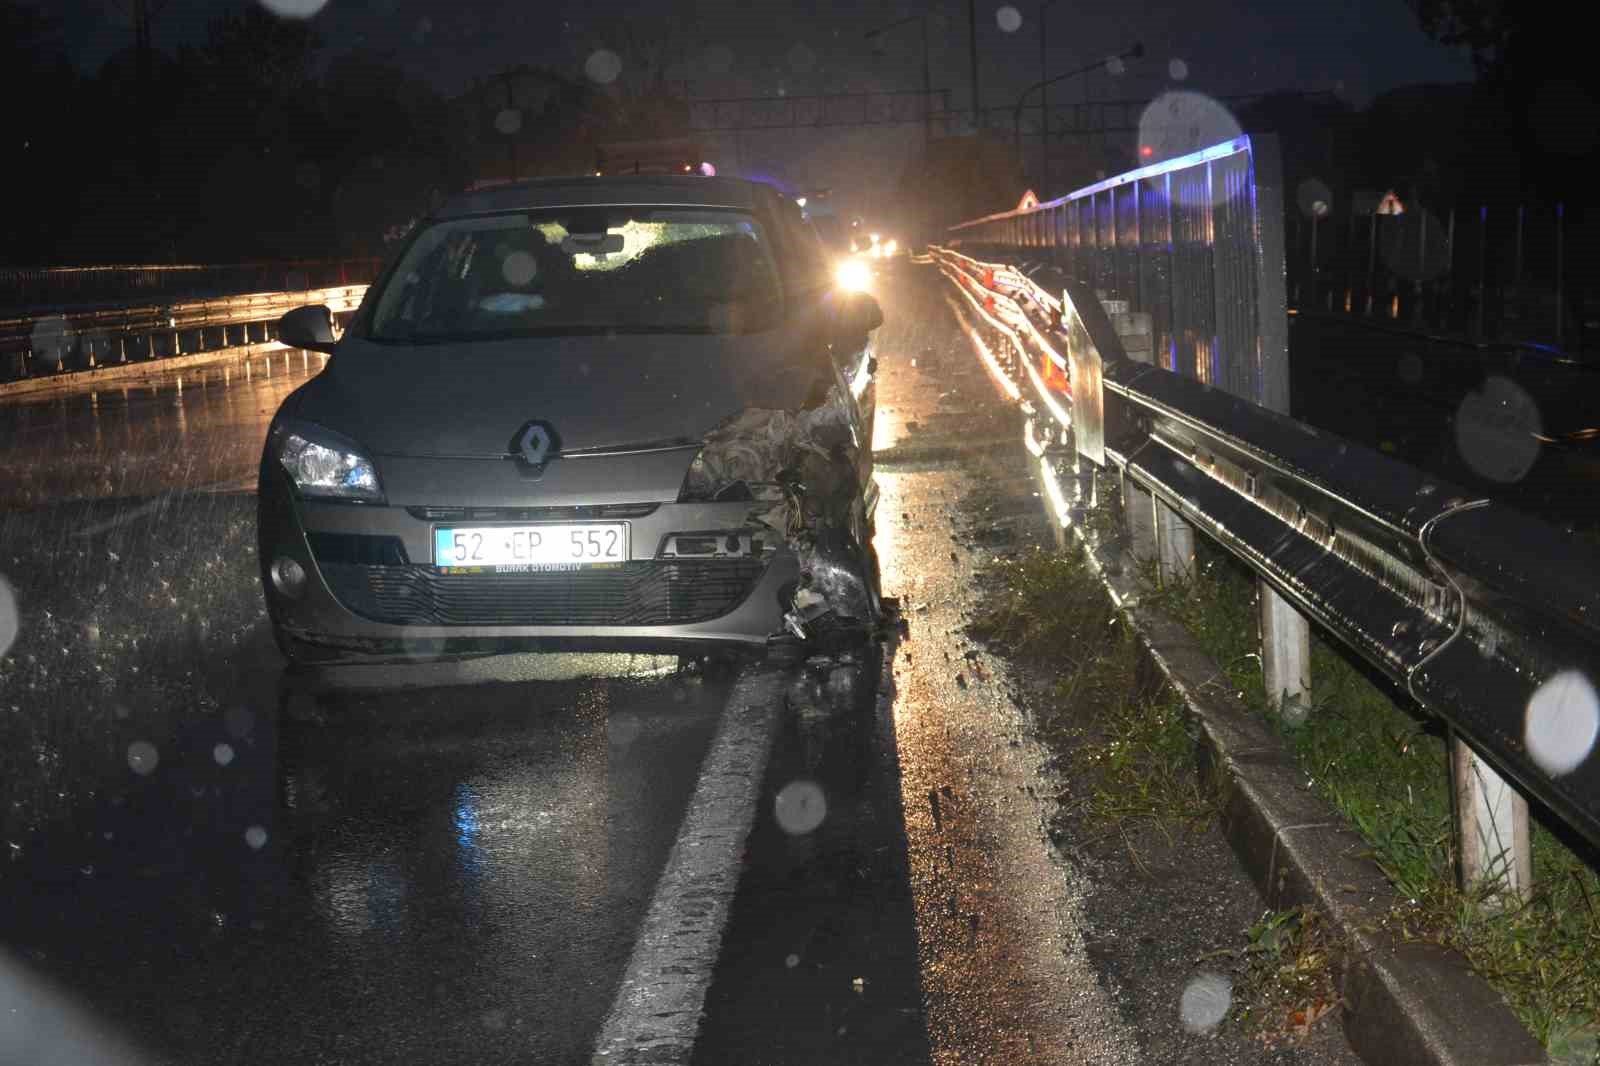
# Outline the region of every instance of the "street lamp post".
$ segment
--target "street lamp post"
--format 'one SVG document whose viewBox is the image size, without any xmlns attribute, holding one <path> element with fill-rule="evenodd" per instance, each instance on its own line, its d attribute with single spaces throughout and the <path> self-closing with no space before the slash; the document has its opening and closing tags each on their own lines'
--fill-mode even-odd
<svg viewBox="0 0 1600 1066">
<path fill-rule="evenodd" d="M 1061 0 L 1041 0 L 1039 9 L 1040 81 L 1044 83 L 1047 79 L 1047 11 Z M 1043 130 L 1041 160 L 1043 177 L 1048 182 L 1048 87 L 1041 84 L 1041 106 L 1043 122 Z"/>
<path fill-rule="evenodd" d="M 1026 97 L 1035 90 L 1044 90 L 1048 85 L 1105 67 L 1109 61 L 1102 60 L 1050 78 L 1044 79 L 1030 86 L 1019 96 L 1014 109 L 1013 119 L 1014 127 L 1014 144 L 1020 161 L 1021 155 L 1021 116 Z M 1118 59 L 1141 58 L 1144 54 L 1143 43 L 1135 43 L 1131 48 L 1118 56 L 1112 58 Z"/>
<path fill-rule="evenodd" d="M 931 143 L 931 70 L 929 58 L 928 17 L 925 13 L 911 16 L 869 32 L 863 36 L 870 40 L 898 27 L 917 21 L 921 21 L 922 53 L 922 70 L 923 92 L 922 108 L 924 112 L 925 147 Z M 880 49 L 875 49 L 875 54 L 883 54 Z"/>
</svg>

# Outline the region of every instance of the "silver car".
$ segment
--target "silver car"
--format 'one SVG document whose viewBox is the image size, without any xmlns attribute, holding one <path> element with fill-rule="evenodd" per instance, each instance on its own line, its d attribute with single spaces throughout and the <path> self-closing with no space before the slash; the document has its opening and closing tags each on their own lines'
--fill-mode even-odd
<svg viewBox="0 0 1600 1066">
<path fill-rule="evenodd" d="M 422 222 L 367 295 L 341 337 L 327 307 L 299 307 L 278 323 L 284 345 L 332 353 L 325 370 L 286 399 L 269 430 L 259 477 L 259 548 L 266 605 L 281 649 L 295 663 L 334 663 L 466 656 L 529 649 L 635 650 L 700 655 L 739 651 L 789 656 L 868 640 L 878 621 L 871 444 L 876 363 L 870 337 L 883 318 L 871 296 L 832 288 L 829 259 L 794 203 L 762 183 L 691 176 L 538 180 L 465 193 Z"/>
</svg>

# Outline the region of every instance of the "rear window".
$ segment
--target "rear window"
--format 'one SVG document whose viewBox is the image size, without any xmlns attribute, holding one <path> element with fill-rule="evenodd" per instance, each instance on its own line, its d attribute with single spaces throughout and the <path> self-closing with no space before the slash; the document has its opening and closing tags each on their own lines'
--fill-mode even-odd
<svg viewBox="0 0 1600 1066">
<path fill-rule="evenodd" d="M 421 232 L 404 253 L 378 298 L 367 335 L 374 342 L 435 343 L 530 336 L 613 332 L 740 333 L 772 328 L 784 312 L 782 292 L 767 235 L 751 215 L 740 211 L 665 207 L 582 207 L 441 221 Z"/>
</svg>

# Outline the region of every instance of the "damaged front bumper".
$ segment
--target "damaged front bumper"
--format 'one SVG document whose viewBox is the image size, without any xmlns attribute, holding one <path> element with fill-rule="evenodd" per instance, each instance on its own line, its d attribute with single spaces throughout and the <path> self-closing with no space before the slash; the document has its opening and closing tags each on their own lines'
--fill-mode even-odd
<svg viewBox="0 0 1600 1066">
<path fill-rule="evenodd" d="M 876 631 L 881 613 L 875 561 L 870 542 L 870 507 L 876 496 L 864 490 L 861 474 L 861 447 L 843 389 L 836 385 L 821 405 L 796 411 L 748 408 L 707 434 L 703 448 L 692 464 L 684 488 L 683 499 L 749 502 L 748 520 L 782 538 L 799 560 L 799 578 L 784 614 L 784 635 L 806 643 L 835 646 L 859 643 Z"/>
</svg>

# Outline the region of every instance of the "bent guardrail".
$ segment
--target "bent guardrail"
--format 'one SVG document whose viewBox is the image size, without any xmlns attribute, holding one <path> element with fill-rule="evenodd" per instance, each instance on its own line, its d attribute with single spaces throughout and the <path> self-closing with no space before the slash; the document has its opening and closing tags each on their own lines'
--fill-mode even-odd
<svg viewBox="0 0 1600 1066">
<path fill-rule="evenodd" d="M 114 365 L 149 362 L 178 356 L 274 342 L 277 319 L 288 310 L 307 304 L 324 304 L 341 317 L 356 311 L 369 286 L 362 284 L 299 291 L 254 293 L 169 304 L 146 304 L 63 313 L 39 314 L 0 319 L 0 382 L 64 375 Z"/>
<path fill-rule="evenodd" d="M 933 249 L 939 268 L 956 286 L 970 312 L 1011 350 L 1006 363 L 990 362 L 1013 377 L 1016 393 L 1034 414 L 1030 435 L 1077 439 L 1076 458 L 1116 468 L 1124 478 L 1227 548 L 1302 613 L 1400 686 L 1509 778 L 1593 843 L 1600 845 L 1600 754 L 1595 753 L 1598 707 L 1593 679 L 1600 676 L 1600 551 L 1556 528 L 1349 441 L 1337 438 L 1183 375 L 1128 357 L 1118 327 L 1095 292 L 1074 278 L 1055 276 L 1046 290 L 1037 269 L 977 260 L 947 248 Z M 1063 525 L 1082 521 L 1085 498 L 1064 491 L 1057 506 Z M 1146 528 L 1151 554 L 1159 552 L 1159 512 Z"/>
</svg>

